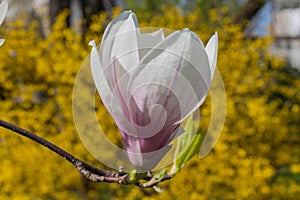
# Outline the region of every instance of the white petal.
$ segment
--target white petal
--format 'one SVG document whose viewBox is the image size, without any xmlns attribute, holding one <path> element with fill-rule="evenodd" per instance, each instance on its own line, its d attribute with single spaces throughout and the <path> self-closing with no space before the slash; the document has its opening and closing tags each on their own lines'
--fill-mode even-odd
<svg viewBox="0 0 300 200">
<path fill-rule="evenodd" d="M 124 11 L 110 22 L 108 26 L 107 26 L 103 35 L 103 36 L 102 40 L 106 40 L 110 37 L 112 37 L 122 30 L 120 30 L 121 27 L 125 21 L 129 19 L 130 15 L 132 18 L 134 25 L 135 28 L 138 28 L 138 22 L 136 16 L 133 12 L 129 11 Z"/>
<path fill-rule="evenodd" d="M 127 87 L 126 83 L 128 82 L 128 76 L 123 74 L 124 71 L 118 62 L 116 67 L 114 63 L 106 69 L 104 70 L 102 66 L 96 44 L 93 40 L 89 44 L 93 47 L 90 56 L 90 62 L 93 79 L 102 101 L 105 106 L 110 114 L 111 114 L 120 130 L 126 133 L 131 133 L 136 136 L 137 134 L 133 129 L 128 119 L 129 117 L 127 101 Z"/>
<path fill-rule="evenodd" d="M 5 39 L 0 39 L 0 46 L 2 46 L 5 41 Z"/>
<path fill-rule="evenodd" d="M 158 31 L 151 33 L 138 34 L 138 40 L 139 54 L 139 58 L 142 59 L 146 54 L 150 50 L 160 42 L 164 39 L 163 29 L 159 29 Z"/>
<path fill-rule="evenodd" d="M 146 105 L 148 108 L 155 103 L 166 106 L 168 117 L 168 119 L 173 117 L 177 118 L 178 112 L 182 115 L 177 119 L 179 123 L 196 109 L 200 106 L 207 94 L 211 80 L 210 67 L 206 52 L 198 37 L 195 34 L 188 30 L 184 30 L 182 31 L 177 31 L 171 34 L 160 43 L 148 52 L 146 56 L 142 59 L 141 63 L 145 65 L 136 70 L 129 85 L 131 93 L 135 98 L 137 103 L 141 108 Z M 168 116 L 171 112 L 173 116 Z"/>
<path fill-rule="evenodd" d="M 137 39 L 138 28 L 138 24 L 135 13 L 128 11 L 122 13 L 111 22 L 106 29 L 102 40 L 101 47 L 100 58 L 102 63 L 101 63 L 104 69 L 108 67 L 111 63 L 113 59 L 118 59 L 121 64 L 127 72 L 131 68 L 137 66 L 139 61 L 139 57 Z"/>
<path fill-rule="evenodd" d="M 185 28 L 181 31 L 186 32 L 188 32 L 192 34 L 190 35 L 196 43 L 197 43 L 202 47 L 204 48 L 204 45 L 200 38 L 194 33 L 187 28 Z"/>
<path fill-rule="evenodd" d="M 206 47 L 206 52 L 207 52 L 210 64 L 211 74 L 211 79 L 213 78 L 215 69 L 216 67 L 217 58 L 218 46 L 218 36 L 217 31 L 210 39 L 207 44 Z"/>
<path fill-rule="evenodd" d="M 102 68 L 99 55 L 95 41 L 92 41 L 88 44 L 92 46 L 92 50 L 90 56 L 90 62 L 92 75 L 97 89 L 104 104 L 108 110 L 110 112 L 111 112 L 110 101 L 111 103 L 112 94 L 111 90 L 106 79 L 103 68 Z"/>
<path fill-rule="evenodd" d="M 6 15 L 8 7 L 8 3 L 5 1 L 3 1 L 0 5 L 0 25 L 1 25 Z"/>
</svg>

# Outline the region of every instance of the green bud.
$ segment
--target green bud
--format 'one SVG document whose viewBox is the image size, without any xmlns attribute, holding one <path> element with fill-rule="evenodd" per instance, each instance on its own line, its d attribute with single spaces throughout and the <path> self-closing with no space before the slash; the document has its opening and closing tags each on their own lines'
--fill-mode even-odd
<svg viewBox="0 0 300 200">
<path fill-rule="evenodd" d="M 203 141 L 204 137 L 203 133 L 200 129 L 196 130 L 195 125 L 196 122 L 194 121 L 192 116 L 190 116 L 187 120 L 187 122 L 184 128 L 186 132 L 178 138 L 177 145 L 174 157 L 174 162 L 170 173 L 175 176 L 184 166 L 186 162 L 192 158 L 195 153 L 199 151 Z"/>
<path fill-rule="evenodd" d="M 138 173 L 137 170 L 133 170 L 129 172 L 128 183 L 135 183 L 139 181 L 139 180 L 143 178 L 148 174 L 146 173 Z"/>
<path fill-rule="evenodd" d="M 162 180 L 167 173 L 167 169 L 165 168 L 161 170 L 160 170 L 155 173 L 154 178 L 159 181 Z"/>
</svg>

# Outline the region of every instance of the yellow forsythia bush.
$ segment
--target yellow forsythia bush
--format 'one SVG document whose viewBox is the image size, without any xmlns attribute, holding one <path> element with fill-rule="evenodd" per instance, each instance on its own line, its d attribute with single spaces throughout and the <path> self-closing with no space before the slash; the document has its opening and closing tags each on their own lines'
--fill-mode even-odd
<svg viewBox="0 0 300 200">
<path fill-rule="evenodd" d="M 171 180 L 160 185 L 164 193 L 158 194 L 150 190 L 142 191 L 134 186 L 122 186 L 114 184 L 88 182 L 67 162 L 45 148 L 27 139 L 1 128 L 0 133 L 0 200 L 17 199 L 27 200 L 66 199 L 70 200 L 83 199 L 196 199 L 297 199 L 300 194 L 300 122 L 300 84 L 299 73 L 285 66 L 284 62 L 269 55 L 270 38 L 258 39 L 244 39 L 240 25 L 231 25 L 231 20 L 226 17 L 226 9 L 209 11 L 209 20 L 203 21 L 198 10 L 184 16 L 176 8 L 165 8 L 164 15 L 157 15 L 150 18 L 140 13 L 138 17 L 142 27 L 163 27 L 176 30 L 187 27 L 198 34 L 205 43 L 210 35 L 217 31 L 219 35 L 219 49 L 218 66 L 225 84 L 227 100 L 227 112 L 225 125 L 221 136 L 213 151 L 202 160 L 197 155 L 188 163 L 182 171 Z M 61 14 L 48 37 L 41 38 L 37 32 L 36 24 L 26 24 L 21 20 L 6 23 L 1 29 L 1 38 L 5 38 L 6 42 L 0 49 L 0 107 L 1 119 L 7 120 L 46 138 L 76 156 L 101 168 L 105 167 L 86 151 L 76 132 L 72 114 L 72 95 L 73 83 L 78 69 L 90 50 L 87 42 L 93 39 L 99 44 L 105 21 L 105 15 L 96 16 L 89 30 L 84 36 L 76 34 L 64 25 L 65 14 Z M 115 144 L 121 144 L 119 133 L 104 107 L 98 102 L 98 116 L 108 130 L 108 136 Z M 209 123 L 210 117 L 209 98 L 207 103 L 201 107 L 203 128 Z"/>
</svg>

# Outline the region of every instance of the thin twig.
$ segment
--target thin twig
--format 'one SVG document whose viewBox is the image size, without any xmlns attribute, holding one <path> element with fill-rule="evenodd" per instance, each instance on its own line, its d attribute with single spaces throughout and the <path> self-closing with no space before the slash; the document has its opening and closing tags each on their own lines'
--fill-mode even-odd
<svg viewBox="0 0 300 200">
<path fill-rule="evenodd" d="M 0 119 L 0 126 L 5 128 L 14 132 L 30 139 L 45 147 L 46 147 L 60 156 L 64 158 L 68 161 L 85 177 L 90 181 L 99 182 L 103 182 L 123 184 L 129 184 L 128 179 L 129 174 L 125 173 L 121 170 L 118 172 L 113 172 L 97 168 L 75 157 L 61 148 L 43 138 L 40 137 L 31 132 L 19 127 L 15 125 Z M 142 183 L 138 182 L 133 184 L 141 188 L 146 188 L 151 187 L 156 185 L 160 182 L 171 179 L 173 177 L 168 174 L 160 180 L 156 180 L 152 174 L 150 174 L 142 178 L 148 182 Z"/>
<path fill-rule="evenodd" d="M 1 120 L 0 121 L 0 126 L 1 126 L 12 131 L 30 139 L 46 147 L 60 156 L 64 158 L 77 168 L 77 170 L 84 175 L 90 180 L 95 181 L 96 179 L 98 180 L 102 180 L 100 177 L 116 177 L 118 176 L 118 172 L 112 172 L 104 170 L 99 169 L 89 164 L 84 162 L 52 143 L 43 138 L 40 137 L 31 132 L 17 126 L 8 122 Z M 92 173 L 95 176 L 91 176 Z M 94 177 L 96 177 L 97 175 L 98 179 Z M 105 179 L 104 178 L 103 181 L 105 181 Z"/>
<path fill-rule="evenodd" d="M 147 188 L 152 187 L 158 184 L 159 183 L 170 179 L 173 178 L 173 175 L 169 174 L 167 174 L 160 180 L 155 179 L 154 175 L 152 178 L 151 176 L 151 179 L 144 183 L 141 183 L 139 182 L 135 184 L 141 188 Z"/>
</svg>

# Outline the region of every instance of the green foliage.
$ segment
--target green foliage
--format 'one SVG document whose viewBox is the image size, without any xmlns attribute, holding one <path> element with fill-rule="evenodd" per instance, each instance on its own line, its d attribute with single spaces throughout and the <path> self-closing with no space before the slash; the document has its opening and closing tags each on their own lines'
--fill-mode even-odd
<svg viewBox="0 0 300 200">
<path fill-rule="evenodd" d="M 284 66 L 284 62 L 273 57 L 268 54 L 270 38 L 250 40 L 244 39 L 240 25 L 232 25 L 231 20 L 226 17 L 226 9 L 220 11 L 212 10 L 208 12 L 208 20 L 203 20 L 198 10 L 183 16 L 177 9 L 169 7 L 164 9 L 164 16 L 155 14 L 152 18 L 140 14 L 139 18 L 142 27 L 165 27 L 171 29 L 180 29 L 187 27 L 196 32 L 205 42 L 216 30 L 219 35 L 219 48 L 218 67 L 223 77 L 227 95 L 227 113 L 226 122 L 220 139 L 212 152 L 202 160 L 194 156 L 173 179 L 160 185 L 164 192 L 160 194 L 142 191 L 134 186 L 121 186 L 116 184 L 96 183 L 86 182 L 72 166 L 61 158 L 29 140 L 2 129 L 0 131 L 0 199 L 35 199 L 39 200 L 50 199 L 179 199 L 298 199 L 300 192 L 299 182 L 300 166 L 299 132 L 300 128 L 300 81 L 298 75 Z M 20 21 L 5 24 L 5 28 L 1 27 L 1 38 L 5 38 L 6 42 L 0 49 L 0 111 L 2 119 L 7 120 L 32 131 L 46 138 L 82 159 L 94 164 L 99 167 L 104 167 L 84 149 L 76 132 L 72 116 L 72 91 L 75 74 L 90 50 L 87 42 L 94 39 L 99 43 L 105 16 L 96 16 L 89 32 L 83 37 L 66 28 L 62 15 L 48 37 L 40 38 L 35 31 L 37 27 L 33 24 L 29 26 Z M 120 143 L 119 133 L 104 107 L 99 102 L 97 110 L 99 119 L 103 121 L 106 126 L 108 137 L 115 143 Z M 204 131 L 210 119 L 210 98 L 201 108 L 201 125 Z"/>
<path fill-rule="evenodd" d="M 204 138 L 204 133 L 200 130 L 202 129 L 196 130 L 196 129 L 195 125 L 197 123 L 193 120 L 193 116 L 192 115 L 185 121 L 187 121 L 185 127 L 184 125 L 185 134 L 181 135 L 177 140 L 177 145 L 174 157 L 174 163 L 170 172 L 172 175 L 176 175 L 193 156 L 198 152 L 199 152 Z"/>
<path fill-rule="evenodd" d="M 154 176 L 156 180 L 162 180 L 163 178 L 167 173 L 167 169 L 165 168 L 161 170 L 160 170 L 157 172 L 156 172 Z"/>
</svg>

